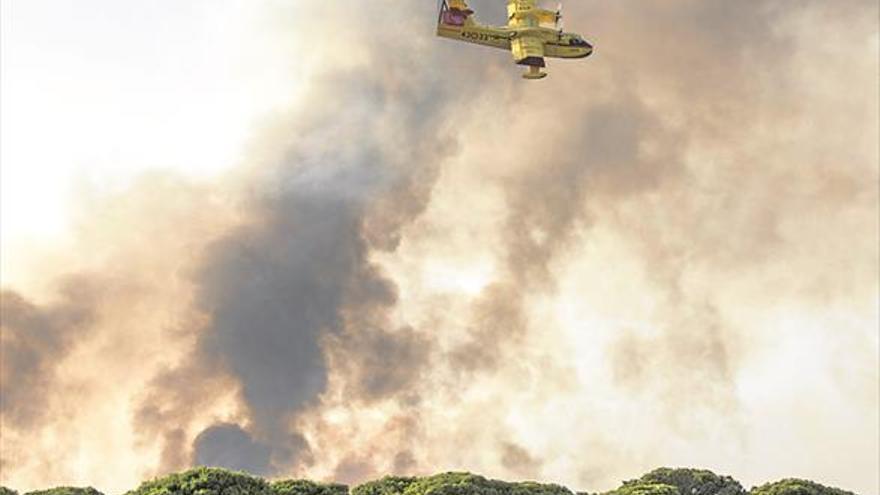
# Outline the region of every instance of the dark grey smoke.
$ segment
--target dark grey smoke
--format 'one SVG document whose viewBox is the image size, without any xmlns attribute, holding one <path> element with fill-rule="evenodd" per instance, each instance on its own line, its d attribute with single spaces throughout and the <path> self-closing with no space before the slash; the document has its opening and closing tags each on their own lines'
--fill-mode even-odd
<svg viewBox="0 0 880 495">
<path fill-rule="evenodd" d="M 228 424 L 220 424 L 207 429 L 197 436 L 194 442 L 195 455 L 194 462 L 198 466 L 221 467 L 238 471 L 243 471 L 266 476 L 272 474 L 270 457 L 271 451 L 269 447 L 254 441 L 248 433 L 236 425 Z"/>
<path fill-rule="evenodd" d="M 339 333 L 343 324 L 340 310 L 350 289 L 358 285 L 372 286 L 369 296 L 381 303 L 394 297 L 386 281 L 364 267 L 367 248 L 359 233 L 365 194 L 344 195 L 347 184 L 354 191 L 371 188 L 361 177 L 370 178 L 366 174 L 350 178 L 331 176 L 315 184 L 305 177 L 299 185 L 295 177 L 279 197 L 268 200 L 259 213 L 259 221 L 231 233 L 210 248 L 198 277 L 200 288 L 199 307 L 212 316 L 212 327 L 201 343 L 208 357 L 222 361 L 242 382 L 244 399 L 250 406 L 257 425 L 268 435 L 276 435 L 286 414 L 303 407 L 323 390 L 326 384 L 325 362 L 319 344 L 319 338 L 324 332 Z M 368 162 L 350 165 L 368 170 L 373 165 Z"/>
<path fill-rule="evenodd" d="M 346 385 L 348 395 L 354 400 L 369 402 L 393 397 L 403 403 L 417 401 L 418 397 L 417 389 L 423 368 L 430 364 L 432 341 L 410 328 L 395 329 L 391 327 L 371 326 L 358 326 L 359 332 L 347 335 L 337 341 L 344 361 L 336 364 L 340 370 L 348 370 L 349 381 Z"/>
<path fill-rule="evenodd" d="M 277 466 L 296 463 L 304 442 L 289 432 L 287 424 L 295 412 L 305 407 L 325 389 L 327 377 L 326 362 L 320 346 L 321 335 L 342 333 L 344 325 L 342 309 L 353 294 L 361 297 L 360 304 L 381 306 L 394 301 L 394 293 L 388 282 L 371 268 L 366 258 L 368 249 L 360 233 L 366 199 L 373 193 L 374 181 L 383 174 L 376 159 L 365 155 L 360 162 L 334 162 L 332 149 L 328 154 L 328 164 L 299 163 L 295 169 L 272 197 L 262 198 L 254 213 L 258 220 L 230 233 L 209 248 L 197 277 L 200 290 L 196 304 L 211 317 L 211 326 L 200 342 L 204 359 L 219 363 L 240 381 L 242 397 L 250 412 L 255 437 L 272 446 L 271 453 Z M 197 444 L 196 456 L 210 455 L 202 450 L 215 444 Z M 340 170 L 320 178 L 328 168 Z M 319 177 L 310 176 L 317 169 Z"/>
<path fill-rule="evenodd" d="M 99 292 L 91 279 L 84 277 L 71 277 L 62 284 L 58 301 L 42 306 L 33 303 L 14 291 L 0 291 L 0 398 L 0 414 L 8 425 L 20 428 L 29 428 L 39 424 L 49 413 L 49 399 L 55 380 L 56 369 L 63 359 L 83 337 L 96 317 Z"/>
<path fill-rule="evenodd" d="M 166 473 L 185 468 L 191 465 L 191 439 L 188 432 L 191 422 L 205 410 L 209 409 L 217 396 L 222 396 L 223 392 L 237 386 L 221 366 L 201 356 L 201 351 L 197 349 L 193 354 L 187 357 L 187 361 L 176 368 L 164 370 L 152 379 L 143 393 L 138 399 L 138 405 L 133 418 L 136 428 L 136 432 L 140 437 L 149 441 L 159 439 L 162 447 L 162 452 L 157 472 Z M 189 331 L 196 331 L 201 329 L 195 328 Z"/>
<path fill-rule="evenodd" d="M 136 420 L 141 421 L 157 416 L 148 412 L 166 400 L 175 400 L 182 381 L 174 375 L 199 376 L 198 369 L 224 369 L 240 386 L 240 394 L 250 419 L 247 432 L 236 426 L 237 441 L 221 441 L 232 429 L 204 431 L 194 449 L 195 460 L 212 459 L 212 449 L 223 444 L 232 459 L 243 458 L 257 446 L 269 449 L 269 464 L 252 466 L 268 473 L 308 462 L 309 445 L 290 428 L 298 413 L 315 404 L 327 385 L 328 365 L 324 347 L 343 356 L 356 378 L 345 390 L 352 400 L 377 400 L 408 389 L 428 361 L 427 344 L 411 329 L 392 326 L 386 313 L 397 303 L 397 289 L 369 258 L 372 250 L 393 250 L 398 246 L 401 230 L 424 210 L 441 161 L 454 149 L 454 141 L 440 135 L 452 91 L 415 57 L 400 59 L 384 73 L 338 72 L 326 75 L 299 117 L 272 131 L 285 137 L 269 150 L 274 162 L 253 170 L 243 211 L 244 223 L 209 245 L 192 277 L 197 287 L 196 307 L 210 319 L 191 362 L 156 381 Z M 378 38 L 374 47 L 378 58 L 386 41 Z M 171 408 L 178 412 L 158 416 L 187 416 L 184 408 Z M 391 144 L 379 131 L 398 135 Z M 406 76 L 406 85 L 394 83 L 395 78 Z"/>
</svg>

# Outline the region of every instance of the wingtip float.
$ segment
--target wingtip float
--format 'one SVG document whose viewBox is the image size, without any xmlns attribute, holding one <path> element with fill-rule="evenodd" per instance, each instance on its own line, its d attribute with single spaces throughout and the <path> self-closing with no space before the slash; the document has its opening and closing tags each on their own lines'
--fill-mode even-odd
<svg viewBox="0 0 880 495">
<path fill-rule="evenodd" d="M 561 27 L 562 14 L 561 7 L 557 10 L 549 10 L 539 6 L 539 0 L 507 0 L 508 22 L 507 26 L 492 26 L 479 23 L 474 19 L 474 12 L 467 4 L 467 0 L 440 0 L 440 9 L 437 30 L 438 36 L 461 41 L 508 50 L 512 53 L 515 63 L 528 67 L 528 72 L 523 74 L 523 78 L 532 80 L 545 78 L 548 74 L 542 70 L 546 66 L 545 58 L 577 59 L 587 57 L 593 53 L 593 46 L 577 33 L 565 32 Z"/>
</svg>

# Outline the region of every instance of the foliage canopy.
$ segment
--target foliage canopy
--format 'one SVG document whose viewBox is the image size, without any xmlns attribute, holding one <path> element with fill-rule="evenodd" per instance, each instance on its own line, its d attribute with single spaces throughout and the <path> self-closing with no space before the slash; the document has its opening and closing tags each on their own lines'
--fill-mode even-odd
<svg viewBox="0 0 880 495">
<path fill-rule="evenodd" d="M 297 479 L 270 482 L 247 474 L 219 468 L 202 467 L 142 483 L 139 488 L 130 491 L 125 495 L 576 495 L 561 485 L 532 482 L 506 482 L 464 472 L 450 472 L 424 477 L 409 477 L 389 476 L 362 484 L 350 490 L 346 485 Z M 720 476 L 706 470 L 661 468 L 646 474 L 640 478 L 624 482 L 622 486 L 604 495 L 856 495 L 850 492 L 799 479 L 788 479 L 760 486 L 746 492 L 738 482 L 729 476 Z M 103 495 L 93 488 L 78 488 L 62 487 L 49 490 L 31 492 L 22 495 Z M 16 491 L 0 486 L 0 495 L 19 495 Z"/>
<path fill-rule="evenodd" d="M 749 493 L 752 495 L 856 495 L 851 492 L 844 491 L 839 489 L 827 487 L 811 481 L 796 479 L 787 479 L 763 485 L 754 489 Z"/>
<path fill-rule="evenodd" d="M 720 476 L 708 470 L 660 468 L 646 474 L 639 479 L 625 482 L 623 486 L 611 493 L 616 495 L 746 495 L 745 491 L 739 482 L 728 476 Z"/>
<path fill-rule="evenodd" d="M 52 489 L 30 492 L 24 495 L 104 495 L 100 492 L 93 488 L 58 487 Z"/>
<path fill-rule="evenodd" d="M 137 489 L 130 492 L 126 495 L 273 495 L 271 488 L 265 480 L 242 473 L 234 472 L 218 468 L 206 468 L 202 467 L 144 483 Z"/>
<path fill-rule="evenodd" d="M 557 485 L 528 482 L 515 483 L 488 479 L 484 477 L 468 473 L 456 472 L 450 472 L 422 478 L 402 477 L 387 477 L 358 486 L 352 491 L 352 495 L 573 495 L 571 491 L 566 488 Z"/>
<path fill-rule="evenodd" d="M 609 495 L 679 495 L 680 493 L 678 488 L 671 485 L 659 483 L 638 483 L 626 485 L 616 490 L 612 491 Z"/>
<path fill-rule="evenodd" d="M 348 486 L 341 484 L 323 484 L 308 480 L 297 479 L 299 480 L 289 480 L 277 481 L 271 484 L 271 490 L 276 495 L 348 495 L 349 491 Z"/>
</svg>

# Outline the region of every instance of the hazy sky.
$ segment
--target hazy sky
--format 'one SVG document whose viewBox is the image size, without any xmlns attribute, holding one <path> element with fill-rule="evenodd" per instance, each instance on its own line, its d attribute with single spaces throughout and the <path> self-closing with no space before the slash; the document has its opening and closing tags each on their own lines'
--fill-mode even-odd
<svg viewBox="0 0 880 495">
<path fill-rule="evenodd" d="M 2 95 L 0 137 L 2 286 L 0 483 L 21 490 L 72 483 L 120 494 L 146 478 L 199 464 L 220 465 L 274 477 L 303 476 L 354 483 L 379 475 L 465 470 L 508 479 L 541 479 L 598 492 L 658 466 L 706 467 L 750 485 L 801 476 L 865 494 L 880 492 L 880 388 L 878 78 L 878 5 L 872 0 L 760 0 L 568 1 L 565 24 L 596 44 L 595 56 L 579 61 L 549 61 L 549 79 L 525 82 L 506 53 L 434 38 L 435 2 L 279 0 L 108 1 L 12 0 L 2 2 Z M 505 15 L 501 1 L 471 1 L 481 18 L 497 22 Z"/>
<path fill-rule="evenodd" d="M 2 4 L 2 115 L 3 229 L 4 247 L 30 241 L 39 245 L 45 236 L 54 237 L 69 230 L 71 202 L 76 202 L 77 187 L 119 188 L 145 169 L 164 168 L 195 176 L 217 173 L 236 163 L 256 119 L 294 100 L 300 78 L 295 65 L 275 48 L 276 38 L 262 34 L 261 3 L 235 0 L 207 1 L 160 1 L 145 3 L 92 0 L 77 3 L 54 0 L 10 1 Z M 8 260 L 7 250 L 3 267 L 7 276 L 27 275 Z"/>
</svg>

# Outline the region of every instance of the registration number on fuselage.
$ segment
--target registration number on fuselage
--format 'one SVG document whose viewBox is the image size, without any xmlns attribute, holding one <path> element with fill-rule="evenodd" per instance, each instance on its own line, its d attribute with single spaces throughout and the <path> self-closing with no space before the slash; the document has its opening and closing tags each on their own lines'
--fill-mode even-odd
<svg viewBox="0 0 880 495">
<path fill-rule="evenodd" d="M 493 41 L 498 42 L 505 41 L 513 37 L 508 35 L 493 34 L 481 32 L 469 31 L 462 31 L 461 36 L 470 40 L 477 41 Z"/>
</svg>

